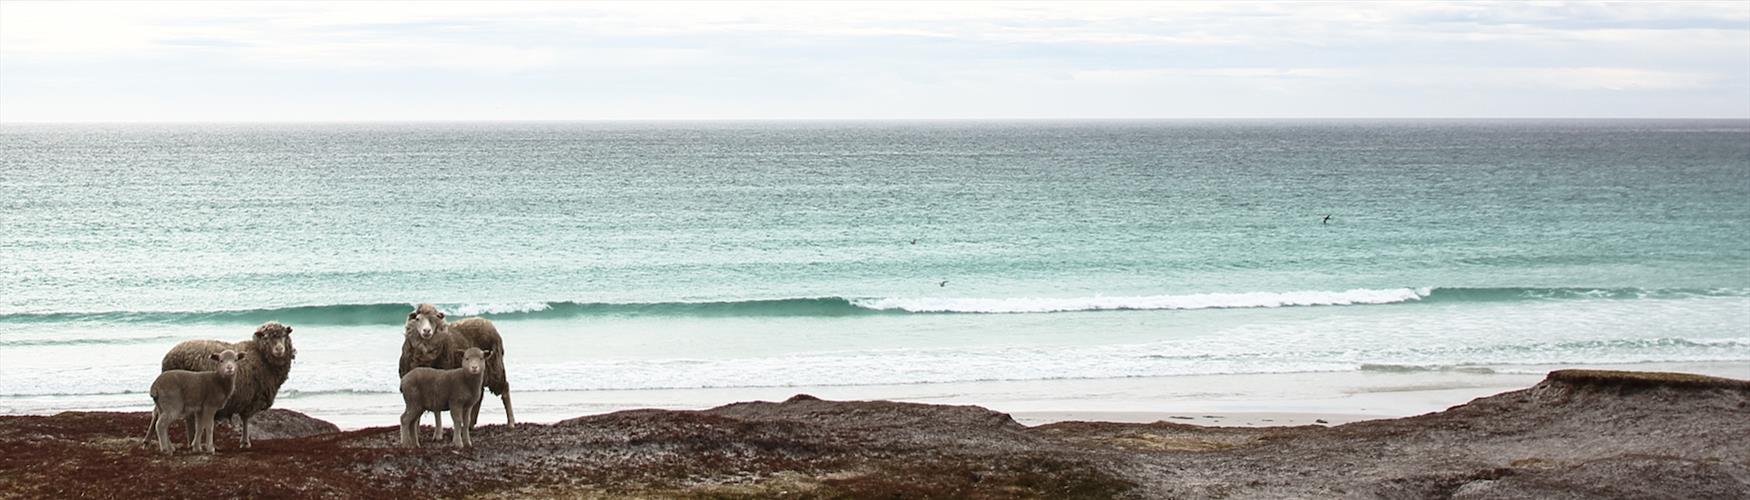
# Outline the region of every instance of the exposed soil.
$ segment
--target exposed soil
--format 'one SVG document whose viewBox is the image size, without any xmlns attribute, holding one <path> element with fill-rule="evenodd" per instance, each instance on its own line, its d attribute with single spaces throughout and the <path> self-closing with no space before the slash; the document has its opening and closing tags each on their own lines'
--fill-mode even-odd
<svg viewBox="0 0 1750 500">
<path fill-rule="evenodd" d="M 486 426 L 475 430 L 476 449 L 460 451 L 428 443 L 420 449 L 397 448 L 398 430 L 392 426 L 338 433 L 329 423 L 280 409 L 256 419 L 254 448 L 238 450 L 236 435 L 221 425 L 216 455 L 163 455 L 144 445 L 146 413 L 89 413 L 0 417 L 0 497 L 172 497 L 195 498 L 443 497 L 922 498 L 1750 498 L 1750 382 L 1679 374 L 1563 371 L 1528 389 L 1487 397 L 1439 413 L 1330 427 L 1220 428 L 1160 422 L 1149 424 L 1066 422 L 1029 428 L 984 408 L 867 401 L 825 401 L 801 395 L 781 403 L 740 403 L 702 411 L 635 410 L 573 419 L 550 425 Z"/>
</svg>

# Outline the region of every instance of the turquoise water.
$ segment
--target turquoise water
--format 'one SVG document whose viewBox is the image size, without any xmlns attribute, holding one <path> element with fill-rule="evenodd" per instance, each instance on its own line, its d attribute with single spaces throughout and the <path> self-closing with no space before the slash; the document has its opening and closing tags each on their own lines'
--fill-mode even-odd
<svg viewBox="0 0 1750 500">
<path fill-rule="evenodd" d="M 0 136 L 0 410 L 26 411 L 5 397 L 143 392 L 168 346 L 188 338 L 242 339 L 263 320 L 292 323 L 300 352 L 288 392 L 393 392 L 400 320 L 415 302 L 435 302 L 458 315 L 486 315 L 500 324 L 516 390 L 582 390 L 907 383 L 1314 371 L 1438 369 L 1470 365 L 1739 361 L 1750 362 L 1750 121 L 855 122 L 200 125 L 5 125 Z"/>
</svg>

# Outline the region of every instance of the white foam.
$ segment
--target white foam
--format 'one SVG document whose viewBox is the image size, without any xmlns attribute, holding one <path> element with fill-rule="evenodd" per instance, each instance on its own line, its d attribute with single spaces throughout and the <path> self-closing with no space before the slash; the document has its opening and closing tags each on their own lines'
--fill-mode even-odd
<svg viewBox="0 0 1750 500">
<path fill-rule="evenodd" d="M 1432 293 L 1432 289 L 1354 289 L 1340 292 L 1324 291 L 1222 293 L 1121 297 L 1031 298 L 885 298 L 852 300 L 853 305 L 876 310 L 901 310 L 911 312 L 1025 313 L 1116 310 L 1177 310 L 1235 308 L 1268 308 L 1294 306 L 1385 304 L 1420 300 Z"/>
<path fill-rule="evenodd" d="M 1750 346 L 1750 337 L 1738 337 L 1736 338 L 1718 338 L 1714 339 L 1700 338 L 1683 339 L 1684 341 L 1705 346 L 1724 347 L 1739 347 Z"/>
<path fill-rule="evenodd" d="M 782 321 L 728 319 L 703 322 L 505 322 L 513 382 L 518 391 L 614 390 L 904 384 L 1009 380 L 1091 379 L 1217 374 L 1346 371 L 1390 369 L 1448 371 L 1458 367 L 1496 366 L 1719 362 L 1750 361 L 1750 338 L 1743 334 L 1743 315 L 1750 297 L 1690 301 L 1530 301 L 1459 307 L 1358 308 L 1363 313 L 1286 315 L 1219 315 L 1168 324 L 1129 321 L 1124 314 L 1042 318 L 1005 315 L 878 316 L 873 318 Z M 0 410 L 21 397 L 57 398 L 61 395 L 134 393 L 115 397 L 149 402 L 143 393 L 158 372 L 161 354 L 183 338 L 232 338 L 234 326 L 147 326 L 140 335 L 173 333 L 175 338 L 132 344 L 6 346 L 0 368 Z M 397 390 L 396 362 L 402 335 L 396 326 L 360 325 L 298 328 L 300 355 L 284 390 L 289 394 L 352 392 L 393 394 Z M 1355 301 L 1366 295 L 1323 294 Z M 1291 302 L 1282 293 L 1270 303 Z"/>
<path fill-rule="evenodd" d="M 545 311 L 551 309 L 551 305 L 544 302 L 527 302 L 525 303 L 503 303 L 465 304 L 441 307 L 446 313 L 461 316 L 474 316 L 484 314 L 507 314 Z"/>
</svg>

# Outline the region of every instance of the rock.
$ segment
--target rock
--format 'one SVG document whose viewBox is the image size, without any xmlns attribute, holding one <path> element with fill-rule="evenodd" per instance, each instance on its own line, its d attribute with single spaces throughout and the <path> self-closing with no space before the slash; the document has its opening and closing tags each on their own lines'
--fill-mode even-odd
<svg viewBox="0 0 1750 500">
<path fill-rule="evenodd" d="M 262 440 L 296 438 L 341 432 L 337 425 L 294 411 L 276 408 L 257 413 L 250 421 L 251 438 L 255 440 Z"/>
</svg>

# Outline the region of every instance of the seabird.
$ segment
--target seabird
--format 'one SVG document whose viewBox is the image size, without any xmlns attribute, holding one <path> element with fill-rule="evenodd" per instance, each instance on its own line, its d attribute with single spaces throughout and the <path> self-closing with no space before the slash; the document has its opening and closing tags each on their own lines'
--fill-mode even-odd
<svg viewBox="0 0 1750 500">
<path fill-rule="evenodd" d="M 945 287 L 947 282 L 949 282 L 946 280 L 944 280 L 939 283 L 939 287 Z"/>
<path fill-rule="evenodd" d="M 1321 224 L 1328 224 L 1328 223 L 1331 218 L 1333 216 L 1328 214 L 1323 217 Z"/>
</svg>

